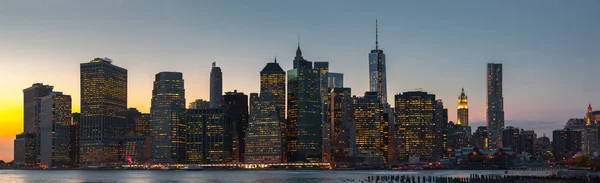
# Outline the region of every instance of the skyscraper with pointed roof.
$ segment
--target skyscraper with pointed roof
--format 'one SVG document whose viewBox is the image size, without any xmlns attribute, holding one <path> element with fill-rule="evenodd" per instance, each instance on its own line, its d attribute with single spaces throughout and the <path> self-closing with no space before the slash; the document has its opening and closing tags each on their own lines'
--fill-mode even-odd
<svg viewBox="0 0 600 183">
<path fill-rule="evenodd" d="M 322 154 L 322 118 L 321 97 L 320 86 L 320 75 L 319 70 L 312 69 L 312 63 L 306 60 L 302 57 L 302 53 L 298 44 L 296 56 L 294 60 L 294 69 L 287 71 L 287 120 L 286 127 L 285 154 L 287 162 L 321 162 L 323 157 Z"/>
<path fill-rule="evenodd" d="M 285 121 L 286 105 L 286 73 L 280 66 L 275 57 L 273 62 L 268 63 L 260 72 L 260 91 L 263 92 L 268 91 L 272 96 L 273 103 L 275 104 L 278 116 L 276 118 L 280 121 L 278 126 L 282 129 L 277 130 L 280 132 L 280 138 L 283 139 L 285 138 L 285 127 L 286 119 Z M 284 145 L 283 140 L 281 144 L 281 149 L 284 150 Z M 253 112 L 252 108 L 250 111 Z M 252 106 L 252 104 L 249 105 Z"/>
<path fill-rule="evenodd" d="M 464 89 L 463 87 L 460 95 L 458 98 L 457 117 L 457 125 L 466 126 L 471 126 L 469 125 L 468 112 L 468 103 L 467 96 L 465 93 Z"/>
</svg>

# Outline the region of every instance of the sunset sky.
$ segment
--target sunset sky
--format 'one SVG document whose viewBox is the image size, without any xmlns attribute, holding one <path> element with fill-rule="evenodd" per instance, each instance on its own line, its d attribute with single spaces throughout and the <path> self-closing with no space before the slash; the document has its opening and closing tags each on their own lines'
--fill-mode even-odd
<svg viewBox="0 0 600 183">
<path fill-rule="evenodd" d="M 178 71 L 184 74 L 187 101 L 208 98 L 209 74 L 212 61 L 216 61 L 223 71 L 224 91 L 236 90 L 246 93 L 259 92 L 259 71 L 276 56 L 284 70 L 291 69 L 298 38 L 305 58 L 312 61 L 330 61 L 330 71 L 345 73 L 344 86 L 352 88 L 353 94 L 362 96 L 368 88 L 368 52 L 375 47 L 375 19 L 379 19 L 379 42 L 387 57 L 388 101 L 393 101 L 394 94 L 419 88 L 438 96 L 449 110 L 450 120 L 456 121 L 457 98 L 463 86 L 469 98 L 470 120 L 473 128 L 485 124 L 486 62 L 503 63 L 505 109 L 507 124 L 534 130 L 541 136 L 562 127 L 569 118 L 584 116 L 588 102 L 600 110 L 600 0 L 561 1 L 539 0 L 517 1 L 352 1 L 346 0 L 316 1 L 198 1 L 194 0 L 170 1 L 139 0 L 89 1 L 41 1 L 0 1 L 0 131 L 0 160 L 13 160 L 13 138 L 23 130 L 23 89 L 39 82 L 52 85 L 56 90 L 73 96 L 73 111 L 79 111 L 79 64 L 97 57 L 110 57 L 114 64 L 128 70 L 128 106 L 137 108 L 143 112 L 149 112 L 153 75 L 162 71 Z"/>
</svg>

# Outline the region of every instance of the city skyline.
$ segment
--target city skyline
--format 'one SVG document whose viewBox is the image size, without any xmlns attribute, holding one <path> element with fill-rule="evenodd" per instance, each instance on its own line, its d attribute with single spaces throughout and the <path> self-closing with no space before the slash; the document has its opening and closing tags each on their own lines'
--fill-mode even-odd
<svg viewBox="0 0 600 183">
<path fill-rule="evenodd" d="M 523 121 L 535 121 L 548 126 L 546 131 L 536 131 L 538 135 L 545 134 L 550 137 L 553 129 L 560 128 L 570 118 L 582 118 L 588 103 L 600 104 L 598 96 L 599 87 L 592 78 L 598 75 L 591 68 L 598 66 L 598 54 L 593 52 L 599 44 L 586 41 L 599 39 L 598 35 L 587 31 L 597 28 L 597 24 L 581 25 L 594 15 L 584 8 L 582 15 L 572 15 L 568 13 L 558 13 L 555 18 L 561 27 L 571 25 L 578 28 L 561 28 L 553 30 L 552 23 L 540 21 L 535 16 L 546 15 L 538 12 L 513 25 L 514 19 L 493 16 L 498 24 L 482 22 L 474 17 L 467 20 L 482 24 L 464 28 L 444 24 L 451 31 L 442 34 L 433 30 L 437 28 L 431 24 L 413 24 L 419 14 L 413 11 L 406 12 L 415 20 L 394 21 L 394 17 L 402 16 L 385 14 L 367 15 L 355 21 L 345 21 L 336 23 L 323 29 L 303 26 L 312 22 L 329 21 L 333 19 L 318 20 L 310 16 L 305 20 L 293 19 L 302 25 L 287 27 L 275 32 L 266 31 L 279 25 L 273 22 L 261 27 L 243 24 L 221 13 L 226 19 L 209 32 L 195 33 L 198 27 L 185 27 L 171 31 L 162 29 L 144 32 L 137 36 L 130 35 L 134 28 L 108 40 L 117 46 L 113 48 L 102 48 L 96 44 L 96 39 L 105 38 L 114 30 L 100 31 L 85 26 L 80 30 L 64 30 L 77 24 L 58 21 L 54 22 L 65 27 L 51 27 L 40 33 L 30 32 L 46 18 L 34 17 L 29 21 L 19 23 L 11 22 L 0 33 L 8 35 L 7 40 L 16 44 L 0 46 L 6 51 L 0 58 L 1 68 L 6 69 L 0 75 L 9 78 L 19 75 L 18 79 L 1 81 L 3 86 L 11 86 L 0 91 L 0 115 L 8 117 L 0 121 L 8 126 L 0 135 L 0 159 L 12 160 L 12 142 L 15 134 L 22 132 L 23 122 L 22 89 L 28 87 L 33 83 L 45 83 L 73 97 L 73 112 L 79 112 L 78 65 L 94 57 L 108 57 L 114 59 L 114 64 L 129 70 L 127 107 L 134 107 L 145 113 L 149 112 L 153 74 L 167 70 L 176 70 L 185 74 L 187 102 L 197 99 L 208 99 L 209 65 L 216 59 L 223 71 L 223 91 L 259 92 L 259 71 L 274 55 L 278 56 L 284 70 L 292 69 L 293 52 L 299 32 L 305 57 L 330 61 L 330 71 L 346 74 L 345 85 L 360 94 L 368 90 L 368 60 L 364 53 L 373 48 L 373 20 L 379 19 L 381 45 L 387 55 L 388 102 L 395 94 L 420 88 L 448 102 L 446 107 L 453 112 L 456 108 L 454 102 L 458 89 L 464 86 L 469 93 L 470 123 L 473 128 L 484 125 L 485 117 L 485 63 L 492 62 L 503 63 L 506 126 L 512 125 L 531 130 L 532 124 Z M 170 35 L 179 31 L 198 40 L 207 39 L 217 44 L 212 53 L 202 52 L 196 53 L 195 49 L 174 47 L 175 42 L 160 43 L 161 38 L 150 37 L 146 34 L 155 33 L 174 40 L 183 39 Z M 118 23 L 109 23 L 113 18 L 106 18 L 85 16 L 81 18 L 68 17 L 74 20 L 91 22 L 106 26 L 119 26 L 136 19 L 126 18 Z M 123 8 L 134 6 L 132 2 L 92 4 L 123 14 L 127 14 Z M 273 37 L 259 46 L 259 50 L 245 51 L 253 41 L 252 36 L 265 37 L 271 33 Z M 229 35 L 237 26 L 248 27 L 251 32 L 238 35 Z M 71 5 L 62 13 L 50 14 L 54 18 L 76 14 Z M 9 18 L 0 18 L 0 23 L 22 14 L 0 8 Z M 338 27 L 353 29 L 330 38 L 322 39 L 329 34 L 336 31 Z M 499 43 L 482 47 L 473 51 L 471 47 L 481 46 L 481 41 L 495 41 Z M 575 11 L 556 7 L 560 4 L 545 4 L 544 8 L 562 10 L 568 12 Z M 529 22 L 540 23 L 516 30 L 514 26 Z M 433 72 L 414 81 L 407 79 L 424 72 Z M 430 15 L 434 22 L 447 20 L 438 15 Z M 62 45 L 58 44 L 72 36 L 77 40 Z M 503 33 L 507 40 L 500 40 L 491 34 Z M 410 7 L 443 6 L 437 5 L 409 4 Z M 158 8 L 147 5 L 135 10 L 150 10 Z M 140 50 L 133 47 L 148 44 L 157 44 Z M 568 46 L 545 47 L 541 44 L 564 44 Z M 173 15 L 185 17 L 184 21 L 191 21 L 185 12 Z M 522 8 L 533 8 L 530 3 L 521 3 Z M 339 46 L 328 43 L 338 39 L 342 41 Z M 467 46 L 453 48 L 452 43 L 460 43 Z M 535 42 L 517 41 L 517 38 L 527 38 Z M 185 41 L 180 45 L 197 46 L 193 43 Z M 473 39 L 459 40 L 470 33 Z M 61 9 L 57 4 L 50 3 L 50 8 Z M 456 119 L 456 113 L 449 113 L 449 119 Z M 541 36 L 530 34 L 543 29 Z M 573 17 L 585 20 L 569 22 Z M 168 5 L 174 9 L 183 5 Z M 567 38 L 550 38 L 553 36 L 566 36 Z M 357 10 L 353 5 L 346 11 Z M 258 21 L 258 14 L 250 21 Z M 573 36 L 581 33 L 589 37 Z M 528 52 L 521 52 L 522 48 L 529 48 Z M 43 7 L 35 4 L 33 10 Z M 569 5 L 583 8 L 581 4 Z M 166 25 L 174 25 L 159 19 Z M 208 8 L 221 6 L 212 4 Z M 512 25 L 512 29 L 501 25 Z M 216 33 L 219 38 L 211 39 Z M 268 32 L 258 34 L 259 30 Z M 518 10 L 517 15 L 524 14 Z M 23 6 L 17 3 L 12 6 Z"/>
</svg>

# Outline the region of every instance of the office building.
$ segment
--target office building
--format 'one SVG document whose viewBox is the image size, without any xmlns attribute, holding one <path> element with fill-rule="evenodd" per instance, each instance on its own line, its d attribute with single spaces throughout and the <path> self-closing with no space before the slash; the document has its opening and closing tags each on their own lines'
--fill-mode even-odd
<svg viewBox="0 0 600 183">
<path fill-rule="evenodd" d="M 65 95 L 61 92 L 53 92 L 41 99 L 41 108 L 40 112 L 41 116 L 40 131 L 40 151 L 41 167 L 67 167 L 71 165 L 69 153 L 70 148 L 70 128 L 72 114 L 71 111 L 71 95 Z"/>
<path fill-rule="evenodd" d="M 185 154 L 185 104 L 186 106 L 184 83 L 182 73 L 176 72 L 159 72 L 155 77 L 153 93 L 151 103 L 151 125 L 152 129 L 151 133 L 152 141 L 152 157 L 151 162 L 163 164 L 184 162 Z"/>
<path fill-rule="evenodd" d="M 537 138 L 537 136 L 533 130 L 521 130 L 521 131 L 519 135 L 519 141 L 518 145 L 519 147 L 517 150 L 518 153 L 525 154 L 525 153 L 531 156 L 534 156 L 535 154 L 535 142 Z"/>
<path fill-rule="evenodd" d="M 595 120 L 595 116 L 592 114 L 593 112 L 591 105 L 592 104 L 589 104 L 586 115 L 585 120 L 586 121 L 585 126 L 582 131 L 582 150 L 584 154 L 588 155 L 592 155 L 597 152 L 598 148 L 598 125 Z"/>
<path fill-rule="evenodd" d="M 382 112 L 380 106 L 380 100 L 377 95 L 377 92 L 365 92 L 364 97 L 353 97 L 352 106 L 356 132 L 356 147 L 358 151 L 358 156 L 367 157 L 372 157 L 380 159 L 384 162 L 387 162 L 388 155 L 387 150 L 387 146 L 385 133 L 387 130 L 387 122 L 383 120 Z"/>
<path fill-rule="evenodd" d="M 209 100 L 210 104 L 210 108 L 216 108 L 221 107 L 221 97 L 223 93 L 223 80 L 221 68 L 216 66 L 216 62 L 212 62 L 212 68 L 210 74 L 210 98 Z"/>
<path fill-rule="evenodd" d="M 233 146 L 233 120 L 226 110 L 221 108 L 211 108 L 207 109 L 187 109 L 186 122 L 187 132 L 185 136 L 186 140 L 186 162 L 192 164 L 203 164 L 230 163 L 234 161 Z"/>
<path fill-rule="evenodd" d="M 306 60 L 302 57 L 302 53 L 299 46 L 298 47 L 294 63 L 294 69 L 287 71 L 287 116 L 285 145 L 286 157 L 286 162 L 322 162 L 322 112 L 321 99 L 320 86 L 320 74 L 318 70 L 312 69 L 312 63 Z"/>
<path fill-rule="evenodd" d="M 378 44 L 378 28 L 376 22 L 376 48 L 369 53 L 369 81 L 370 91 L 374 92 L 378 92 L 378 97 L 382 101 L 382 105 L 387 103 L 387 93 L 386 70 L 386 58 L 383 50 L 379 49 Z"/>
<path fill-rule="evenodd" d="M 511 148 L 511 149 L 516 151 L 516 152 L 520 153 L 518 150 L 520 140 L 520 131 L 519 129 L 512 126 L 507 126 L 503 131 L 502 137 L 503 147 L 504 149 Z"/>
<path fill-rule="evenodd" d="M 462 91 L 459 97 L 458 98 L 457 117 L 457 123 L 458 125 L 469 126 L 469 118 L 468 101 L 467 96 L 465 93 L 464 88 L 462 88 Z"/>
<path fill-rule="evenodd" d="M 353 114 L 354 114 L 353 101 L 350 88 L 330 88 L 328 107 L 329 111 L 327 114 L 329 115 L 328 120 L 330 121 L 331 131 L 331 162 L 348 162 L 349 160 L 351 147 L 355 148 L 355 136 L 350 136 L 350 132 L 351 128 L 355 128 L 353 120 L 354 119 Z"/>
<path fill-rule="evenodd" d="M 283 148 L 283 140 L 281 136 L 281 130 L 277 102 L 275 96 L 269 91 L 262 91 L 259 98 L 254 99 L 255 101 L 251 103 L 252 115 L 250 119 L 246 139 L 245 159 L 245 163 L 257 164 L 272 163 L 281 163 L 283 159 L 282 146 Z"/>
<path fill-rule="evenodd" d="M 442 148 L 440 141 L 442 140 L 438 131 L 438 123 L 436 122 L 435 113 L 436 102 L 435 95 L 420 91 L 403 92 L 402 94 L 395 95 L 395 108 L 396 114 L 395 121 L 395 125 L 397 129 L 396 137 L 397 157 L 400 162 L 407 161 L 409 157 L 416 156 L 425 161 L 433 161 L 441 159 L 442 155 L 438 149 L 438 148 Z"/>
<path fill-rule="evenodd" d="M 328 95 L 329 91 L 328 88 L 328 84 L 329 62 L 314 62 L 314 69 L 319 72 L 320 87 L 321 107 L 322 111 L 321 115 L 322 119 L 322 154 L 324 162 L 329 162 L 331 159 L 331 146 L 330 142 L 331 134 L 331 124 L 327 121 L 328 111 L 327 109 L 328 105 Z"/>
<path fill-rule="evenodd" d="M 124 137 L 123 141 L 122 152 L 122 158 L 126 163 L 131 164 L 147 164 L 151 157 L 152 144 L 150 136 L 142 136 L 135 134 L 128 136 Z"/>
<path fill-rule="evenodd" d="M 438 99 L 437 101 L 436 99 L 435 115 L 436 123 L 436 132 L 434 133 L 438 134 L 439 138 L 440 138 L 438 142 L 439 148 L 434 149 L 434 154 L 442 154 L 443 159 L 444 158 L 448 158 L 449 154 L 445 151 L 447 147 L 446 148 L 447 144 L 448 122 L 448 109 L 444 108 L 443 101 L 442 99 Z"/>
<path fill-rule="evenodd" d="M 81 75 L 80 82 L 81 91 L 80 138 L 80 163 L 84 166 L 115 162 L 119 162 L 119 153 L 121 149 L 120 142 L 125 133 L 124 129 L 126 122 L 127 98 L 127 70 L 117 66 L 113 65 L 111 60 L 107 58 L 97 58 L 87 63 L 80 64 Z"/>
<path fill-rule="evenodd" d="M 471 130 L 470 126 L 466 126 L 457 124 L 452 123 L 454 122 L 449 122 L 447 125 L 447 133 L 446 152 L 449 157 L 451 157 L 457 153 L 455 152 L 459 152 L 461 148 L 471 147 L 470 136 Z"/>
<path fill-rule="evenodd" d="M 486 112 L 487 120 L 486 118 L 487 129 L 489 133 L 489 148 L 492 149 L 502 148 L 502 131 L 504 127 L 504 118 L 502 84 L 502 64 L 496 63 L 488 63 L 487 68 L 487 114 Z"/>
<path fill-rule="evenodd" d="M 244 157 L 246 141 L 246 135 L 248 124 L 248 117 L 249 119 L 248 110 L 248 95 L 246 95 L 242 92 L 237 92 L 237 89 L 232 92 L 226 92 L 222 97 L 222 104 L 223 108 L 227 110 L 232 118 L 233 122 L 233 146 L 234 156 L 235 162 L 244 163 Z"/>
<path fill-rule="evenodd" d="M 37 166 L 36 143 L 36 133 L 32 132 L 23 132 L 23 133 L 16 135 L 16 139 L 14 141 L 14 159 L 13 161 L 16 167 L 25 167 L 29 168 Z"/>
<path fill-rule="evenodd" d="M 46 96 L 50 94 L 53 90 L 53 86 L 47 85 L 42 84 L 44 83 L 35 83 L 30 87 L 23 90 L 24 98 L 23 97 L 24 105 L 24 133 L 35 133 L 36 137 L 40 137 L 41 110 L 41 98 Z M 34 157 L 36 164 L 40 162 L 40 139 L 36 138 L 34 148 Z"/>
<path fill-rule="evenodd" d="M 556 162 L 566 162 L 568 158 L 570 158 L 574 155 L 578 153 L 583 149 L 581 149 L 582 131 L 574 131 L 567 128 L 560 130 L 553 130 L 552 151 L 553 155 Z"/>
</svg>

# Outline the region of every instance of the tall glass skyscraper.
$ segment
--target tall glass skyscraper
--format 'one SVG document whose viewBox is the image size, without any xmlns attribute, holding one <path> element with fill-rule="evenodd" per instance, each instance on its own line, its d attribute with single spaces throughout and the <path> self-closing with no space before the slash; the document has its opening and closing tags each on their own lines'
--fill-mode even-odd
<svg viewBox="0 0 600 183">
<path fill-rule="evenodd" d="M 322 112 L 320 86 L 320 74 L 318 70 L 312 69 L 312 63 L 306 60 L 302 57 L 302 53 L 298 47 L 294 64 L 294 69 L 287 71 L 287 106 L 286 141 L 286 145 L 285 149 L 287 162 L 322 162 Z"/>
<path fill-rule="evenodd" d="M 97 58 L 87 63 L 80 64 L 81 76 L 80 80 L 81 94 L 81 111 L 80 122 L 81 126 L 80 143 L 80 162 L 83 166 L 95 164 L 115 162 L 119 162 L 120 142 L 124 134 L 124 124 L 126 124 L 127 98 L 127 70 L 117 66 L 113 65 L 111 60 L 107 58 Z"/>
<path fill-rule="evenodd" d="M 331 127 L 331 162 L 348 162 L 351 154 L 351 149 L 355 149 L 355 136 L 350 136 L 350 131 L 355 129 L 353 118 L 354 110 L 352 106 L 353 99 L 351 95 L 351 88 L 331 88 L 329 95 L 328 119 Z"/>
<path fill-rule="evenodd" d="M 268 91 L 262 91 L 259 97 L 251 103 L 252 115 L 250 119 L 246 140 L 246 152 L 245 163 L 278 163 L 282 162 L 282 142 L 280 122 L 275 97 Z"/>
<path fill-rule="evenodd" d="M 504 127 L 504 114 L 503 105 L 502 82 L 502 64 L 498 63 L 488 63 L 487 68 L 487 109 L 486 113 L 487 119 L 486 118 L 487 129 L 489 134 L 488 139 L 488 148 L 493 149 L 502 148 L 502 131 Z"/>
<path fill-rule="evenodd" d="M 185 138 L 184 134 L 185 130 L 185 98 L 184 81 L 181 73 L 177 72 L 161 72 L 156 74 L 151 105 L 151 125 L 152 130 L 151 134 L 152 138 L 152 157 L 151 162 L 156 163 L 178 163 L 183 161 L 185 157 Z"/>
<path fill-rule="evenodd" d="M 268 63 L 260 72 L 260 92 L 269 91 L 273 95 L 274 101 L 277 107 L 276 109 L 278 112 L 279 125 L 282 139 L 285 138 L 285 131 L 286 99 L 286 72 L 281 68 L 275 57 L 274 62 Z M 258 93 L 254 93 L 257 95 L 250 95 L 250 113 L 256 110 L 252 110 L 253 99 L 258 99 Z"/>
<path fill-rule="evenodd" d="M 216 108 L 221 107 L 221 97 L 223 94 L 223 81 L 221 68 L 216 66 L 216 62 L 212 62 L 212 68 L 210 74 L 210 101 L 209 99 L 210 104 L 210 108 Z"/>
<path fill-rule="evenodd" d="M 343 73 L 338 73 L 328 72 L 327 76 L 328 78 L 328 88 L 342 88 L 344 87 L 343 82 Z"/>
<path fill-rule="evenodd" d="M 387 93 L 386 70 L 386 58 L 383 50 L 379 49 L 378 44 L 377 24 L 376 27 L 376 49 L 372 50 L 369 54 L 369 81 L 370 91 L 374 92 L 378 92 L 382 102 L 382 104 L 387 104 Z"/>
</svg>

